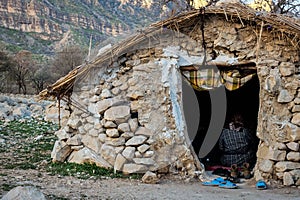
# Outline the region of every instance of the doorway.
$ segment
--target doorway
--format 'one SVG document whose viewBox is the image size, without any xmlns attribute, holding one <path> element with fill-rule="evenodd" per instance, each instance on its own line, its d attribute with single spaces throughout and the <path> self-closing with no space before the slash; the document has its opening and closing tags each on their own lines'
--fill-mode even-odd
<svg viewBox="0 0 300 200">
<path fill-rule="evenodd" d="M 197 101 L 191 102 L 191 99 L 187 98 L 191 96 L 186 94 L 187 92 L 186 87 L 192 87 L 187 86 L 187 82 L 183 84 L 183 99 L 185 118 L 187 122 L 187 126 L 188 132 L 193 129 L 195 130 L 195 125 L 197 128 L 195 135 L 190 138 L 193 147 L 196 154 L 197 154 L 200 161 L 202 163 L 207 167 L 217 165 L 221 165 L 220 160 L 220 153 L 218 141 L 209 153 L 204 157 L 199 157 L 199 152 L 204 140 L 207 135 L 209 124 L 215 122 L 211 122 L 211 112 L 212 108 L 211 99 L 212 93 L 217 92 L 222 89 L 226 91 L 226 102 L 227 100 L 226 116 L 224 122 L 224 128 L 228 128 L 229 119 L 233 114 L 238 112 L 243 115 L 245 124 L 243 125 L 250 129 L 253 135 L 255 147 L 255 153 L 257 150 L 259 140 L 256 135 L 257 121 L 258 112 L 259 108 L 259 81 L 257 75 L 237 90 L 230 91 L 224 88 L 219 88 L 208 91 L 199 91 L 192 89 L 196 97 Z M 190 105 L 191 104 L 199 104 L 192 107 L 198 108 L 198 110 L 195 108 L 193 112 L 185 110 L 186 104 Z M 195 110 L 200 113 L 198 118 L 196 115 Z M 256 156 L 254 161 L 256 163 Z"/>
</svg>

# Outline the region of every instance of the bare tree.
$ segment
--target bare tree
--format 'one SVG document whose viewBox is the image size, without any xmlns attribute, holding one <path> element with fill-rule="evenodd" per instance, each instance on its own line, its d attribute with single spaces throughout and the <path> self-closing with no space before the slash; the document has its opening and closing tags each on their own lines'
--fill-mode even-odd
<svg viewBox="0 0 300 200">
<path fill-rule="evenodd" d="M 295 16 L 300 17 L 300 1 L 298 0 L 273 0 L 272 3 L 272 11 L 276 13 L 283 14 L 290 14 Z"/>
<path fill-rule="evenodd" d="M 30 51 L 22 50 L 15 55 L 14 60 L 14 65 L 13 65 L 9 68 L 10 74 L 16 82 L 16 83 L 18 87 L 18 93 L 21 93 L 26 94 L 27 92 L 27 81 L 30 69 L 33 65 L 32 53 Z"/>
<path fill-rule="evenodd" d="M 3 49 L 1 49 L 0 52 L 0 92 L 11 92 L 8 90 L 12 87 L 8 87 L 10 86 L 11 78 L 12 78 L 10 75 L 10 68 L 12 67 L 13 63 L 13 61 L 11 57 L 8 52 L 7 52 Z"/>
<path fill-rule="evenodd" d="M 52 71 L 55 75 L 57 78 L 65 75 L 73 69 L 83 63 L 83 62 L 86 57 L 87 53 L 87 49 L 83 49 L 82 47 L 75 45 L 65 46 L 62 50 L 56 52 L 56 54 L 52 63 Z"/>
<path fill-rule="evenodd" d="M 167 15 L 171 16 L 175 15 L 181 12 L 182 11 L 191 10 L 192 8 L 193 0 L 184 0 L 186 1 L 178 0 L 161 0 L 161 5 L 168 6 L 166 7 L 171 8 L 171 12 Z"/>
<path fill-rule="evenodd" d="M 288 14 L 293 15 L 297 17 L 300 17 L 300 0 L 240 0 L 240 2 L 246 4 L 254 3 L 258 6 L 257 7 L 256 9 L 261 10 L 265 7 L 269 7 L 271 12 L 272 12 L 280 14 Z M 206 2 L 208 4 L 205 6 L 215 5 L 219 0 L 187 0 L 183 1 L 177 0 L 162 0 L 162 5 L 166 5 L 171 2 L 175 5 L 175 7 L 172 12 L 178 11 L 177 12 L 177 13 L 183 10 L 188 10 L 192 9 L 196 2 L 202 2 L 202 3 Z"/>
<path fill-rule="evenodd" d="M 10 56 L 0 44 L 0 92 L 5 92 L 10 93 L 10 92 L 27 94 L 28 93 L 39 92 L 45 88 L 48 84 L 52 83 L 60 77 L 66 75 L 70 71 L 76 67 L 81 64 L 86 56 L 87 51 L 82 48 L 78 46 L 70 46 L 66 47 L 57 53 L 54 58 L 53 62 L 50 64 L 44 62 L 46 61 L 38 61 L 30 51 L 22 50 L 15 54 L 16 55 Z"/>
<path fill-rule="evenodd" d="M 38 64 L 40 65 L 35 65 L 33 70 L 30 70 L 30 75 L 32 83 L 33 88 L 34 88 L 37 93 L 41 92 L 46 86 L 48 84 L 49 84 L 54 81 L 53 77 L 50 71 L 50 67 L 46 64 Z"/>
<path fill-rule="evenodd" d="M 0 52 L 0 72 L 7 71 L 8 71 L 8 69 L 11 63 L 11 60 L 7 52 L 2 50 Z"/>
</svg>

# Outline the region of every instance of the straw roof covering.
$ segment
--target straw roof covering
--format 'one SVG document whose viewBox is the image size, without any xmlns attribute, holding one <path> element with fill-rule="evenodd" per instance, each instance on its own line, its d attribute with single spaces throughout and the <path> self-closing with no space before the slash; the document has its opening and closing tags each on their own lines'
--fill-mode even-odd
<svg viewBox="0 0 300 200">
<path fill-rule="evenodd" d="M 112 57 L 116 58 L 130 51 L 133 46 L 141 42 L 155 32 L 159 31 L 162 27 L 171 29 L 179 32 L 181 28 L 195 25 L 200 16 L 204 15 L 205 18 L 213 15 L 217 15 L 228 21 L 239 21 L 243 26 L 247 23 L 253 23 L 259 26 L 270 26 L 281 34 L 286 36 L 294 47 L 300 49 L 300 20 L 297 18 L 271 13 L 257 11 L 240 3 L 226 3 L 208 7 L 205 8 L 205 12 L 202 10 L 193 10 L 184 12 L 178 15 L 162 21 L 153 24 L 141 32 L 139 32 L 123 41 L 111 47 L 110 51 L 107 51 L 98 56 L 94 60 L 77 67 L 64 77 L 61 78 L 52 85 L 39 93 L 40 99 L 46 99 L 52 97 L 60 99 L 71 94 L 74 82 L 76 78 L 86 75 L 91 68 L 98 66 L 105 62 L 112 61 Z"/>
<path fill-rule="evenodd" d="M 204 10 L 206 15 L 216 14 L 223 15 L 227 21 L 237 19 L 244 25 L 244 21 L 252 21 L 258 24 L 262 22 L 266 25 L 270 25 L 280 31 L 283 31 L 292 35 L 293 35 L 299 39 L 300 35 L 300 19 L 289 16 L 272 13 L 264 12 L 257 11 L 251 8 L 240 3 L 232 3 L 228 4 L 224 4 L 219 6 L 208 7 Z M 163 21 L 156 23 L 150 26 L 159 27 L 164 26 L 169 27 L 173 27 L 177 24 L 180 24 L 184 22 L 190 21 L 190 19 L 197 17 L 202 14 L 200 10 L 193 10 L 186 13 L 183 13 L 179 15 Z"/>
</svg>

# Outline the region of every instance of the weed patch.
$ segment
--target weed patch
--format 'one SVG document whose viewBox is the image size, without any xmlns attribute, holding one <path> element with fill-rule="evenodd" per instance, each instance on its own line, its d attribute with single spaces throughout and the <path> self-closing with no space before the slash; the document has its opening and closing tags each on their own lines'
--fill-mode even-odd
<svg viewBox="0 0 300 200">
<path fill-rule="evenodd" d="M 17 186 L 9 184 L 4 183 L 4 184 L 1 185 L 1 189 L 4 191 L 9 191 L 15 187 Z"/>
<path fill-rule="evenodd" d="M 135 174 L 128 176 L 122 174 L 122 173 L 118 172 L 114 173 L 113 169 L 108 169 L 99 167 L 95 164 L 90 164 L 84 163 L 86 164 L 66 163 L 51 163 L 48 167 L 47 171 L 52 175 L 54 175 L 58 174 L 64 176 L 74 176 L 81 179 L 87 179 L 91 177 L 98 178 L 108 177 L 113 178 L 127 178 L 136 179 L 140 178 L 140 174 Z"/>
<path fill-rule="evenodd" d="M 51 194 L 49 195 L 45 195 L 47 199 L 52 200 L 68 200 L 68 198 L 61 197 Z"/>
<path fill-rule="evenodd" d="M 44 121 L 33 119 L 27 120 L 17 120 L 6 123 L 0 120 L 0 134 L 6 138 L 5 144 L 0 144 L 1 153 L 0 156 L 0 162 L 3 163 L 2 168 L 11 169 L 21 169 L 25 170 L 30 169 L 36 169 L 46 171 L 51 175 L 72 176 L 82 179 L 97 178 L 124 178 L 137 179 L 142 178 L 140 174 L 125 175 L 119 172 L 115 172 L 111 169 L 100 168 L 94 164 L 59 163 L 51 163 L 51 153 L 55 140 L 57 139 L 54 133 L 58 129 L 58 125 Z M 47 165 L 40 165 L 43 161 Z"/>
<path fill-rule="evenodd" d="M 40 120 L 32 119 L 25 120 L 17 120 L 6 123 L 0 120 L 0 134 L 5 138 L 5 142 L 2 144 L 0 144 L 1 153 L 0 160 L 3 164 L 2 167 L 9 169 L 36 169 L 39 163 L 45 160 L 49 162 L 51 160 L 50 156 L 56 137 L 53 133 L 58 129 L 58 125 L 48 122 Z"/>
</svg>

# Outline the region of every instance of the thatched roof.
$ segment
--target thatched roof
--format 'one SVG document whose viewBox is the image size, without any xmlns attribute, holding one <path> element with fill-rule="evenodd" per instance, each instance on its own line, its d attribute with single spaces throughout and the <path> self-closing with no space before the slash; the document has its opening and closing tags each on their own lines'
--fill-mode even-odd
<svg viewBox="0 0 300 200">
<path fill-rule="evenodd" d="M 83 64 L 70 72 L 69 74 L 61 78 L 56 82 L 41 92 L 39 95 L 41 99 L 46 99 L 50 97 L 63 98 L 63 96 L 68 95 L 72 92 L 71 90 L 73 86 L 75 79 L 86 74 L 92 67 L 99 65 L 104 62 L 110 61 L 112 57 L 118 57 L 124 54 L 134 46 L 142 41 L 150 35 L 159 30 L 163 27 L 178 31 L 182 27 L 192 26 L 195 25 L 195 20 L 199 20 L 200 16 L 204 15 L 205 18 L 214 15 L 220 15 L 224 20 L 231 21 L 237 21 L 244 25 L 244 23 L 249 22 L 256 24 L 258 26 L 269 26 L 287 36 L 292 44 L 295 48 L 300 48 L 300 20 L 292 17 L 271 13 L 257 11 L 246 6 L 240 3 L 231 3 L 229 4 L 223 4 L 205 8 L 205 12 L 202 10 L 193 10 L 185 12 L 173 17 L 153 24 L 141 32 L 139 32 L 123 41 L 111 47 L 111 49 L 100 55 L 90 62 Z"/>
<path fill-rule="evenodd" d="M 299 36 L 300 30 L 300 19 L 291 17 L 284 15 L 257 11 L 251 8 L 240 3 L 232 3 L 230 4 L 225 4 L 220 6 L 208 7 L 205 10 L 205 14 L 209 15 L 214 14 L 218 14 L 224 16 L 226 20 L 230 21 L 231 20 L 238 19 L 243 25 L 244 21 L 252 21 L 259 24 L 263 21 L 265 26 L 270 25 L 278 30 L 291 34 L 295 36 L 299 39 L 300 35 Z M 185 13 L 179 15 L 160 22 L 156 23 L 150 26 L 162 27 L 161 26 L 173 27 L 177 24 L 185 23 L 198 16 L 202 14 L 200 10 L 192 10 L 192 11 Z"/>
</svg>

